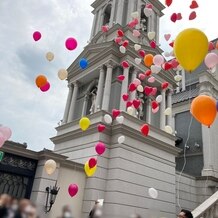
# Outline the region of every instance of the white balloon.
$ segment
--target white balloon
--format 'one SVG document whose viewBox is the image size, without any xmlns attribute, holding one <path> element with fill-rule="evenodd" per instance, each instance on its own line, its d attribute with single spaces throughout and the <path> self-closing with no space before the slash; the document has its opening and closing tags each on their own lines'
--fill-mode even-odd
<svg viewBox="0 0 218 218">
<path fill-rule="evenodd" d="M 142 92 L 144 91 L 144 89 L 142 85 L 138 85 L 137 87 L 137 91 Z"/>
<path fill-rule="evenodd" d="M 152 9 L 148 8 L 144 8 L 144 13 L 146 17 L 150 17 L 152 14 Z"/>
<path fill-rule="evenodd" d="M 122 116 L 118 116 L 117 118 L 116 116 L 116 121 L 121 124 L 123 124 L 124 120 L 124 117 Z"/>
<path fill-rule="evenodd" d="M 157 190 L 153 188 L 149 188 L 148 193 L 150 197 L 156 199 L 158 196 L 158 191 Z"/>
<path fill-rule="evenodd" d="M 154 83 L 156 79 L 154 78 L 156 77 L 151 76 L 148 80 L 149 83 Z"/>
<path fill-rule="evenodd" d="M 48 52 L 46 55 L 46 59 L 49 61 L 52 61 L 54 58 L 54 54 L 52 52 Z"/>
<path fill-rule="evenodd" d="M 58 76 L 60 80 L 65 80 L 67 78 L 68 74 L 67 70 L 64 69 L 60 69 L 58 72 Z"/>
<path fill-rule="evenodd" d="M 174 133 L 173 132 L 172 127 L 168 125 L 166 126 L 165 127 L 165 132 L 166 132 L 170 134 Z"/>
<path fill-rule="evenodd" d="M 172 114 L 172 109 L 169 107 L 165 109 L 164 114 L 164 115 L 169 116 Z"/>
<path fill-rule="evenodd" d="M 155 38 L 156 34 L 155 32 L 148 32 L 147 37 L 148 35 L 149 40 L 153 40 Z"/>
<path fill-rule="evenodd" d="M 133 115 L 134 111 L 134 108 L 133 107 L 129 107 L 127 108 L 127 112 L 129 115 Z"/>
<path fill-rule="evenodd" d="M 141 49 L 141 45 L 137 44 L 135 44 L 134 47 L 135 50 L 137 51 Z"/>
<path fill-rule="evenodd" d="M 105 114 L 104 117 L 104 119 L 105 123 L 110 124 L 112 123 L 112 118 L 109 114 Z"/>
<path fill-rule="evenodd" d="M 118 143 L 121 144 L 125 142 L 125 136 L 120 136 L 118 139 Z"/>
<path fill-rule="evenodd" d="M 163 99 L 162 95 L 158 95 L 156 98 L 156 101 L 159 103 L 161 103 Z"/>
<path fill-rule="evenodd" d="M 135 58 L 135 62 L 138 66 L 141 62 L 143 60 L 140 58 Z"/>
<path fill-rule="evenodd" d="M 119 50 L 120 50 L 121 53 L 125 54 L 126 52 L 126 48 L 124 46 L 120 46 Z"/>
<path fill-rule="evenodd" d="M 174 79 L 176 82 L 180 82 L 182 80 L 182 76 L 180 75 L 176 75 L 175 77 L 174 75 Z"/>
<path fill-rule="evenodd" d="M 56 169 L 57 165 L 55 161 L 51 159 L 49 161 L 48 159 L 45 163 L 44 168 L 47 174 L 50 175 L 54 173 Z"/>
<path fill-rule="evenodd" d="M 140 16 L 138 11 L 134 11 L 136 12 L 132 12 L 131 15 L 132 18 L 135 19 L 139 18 Z"/>
<path fill-rule="evenodd" d="M 152 65 L 151 68 L 152 73 L 158 74 L 161 70 L 161 67 L 160 66 Z"/>
</svg>

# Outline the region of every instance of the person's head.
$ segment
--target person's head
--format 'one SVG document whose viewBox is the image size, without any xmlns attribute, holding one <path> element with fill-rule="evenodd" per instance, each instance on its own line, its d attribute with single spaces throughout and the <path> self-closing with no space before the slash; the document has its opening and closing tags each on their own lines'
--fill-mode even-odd
<svg viewBox="0 0 218 218">
<path fill-rule="evenodd" d="M 188 210 L 183 210 L 185 209 L 181 210 L 182 211 L 178 214 L 178 218 L 193 218 L 193 217 L 192 213 Z"/>
<path fill-rule="evenodd" d="M 37 217 L 36 206 L 35 205 L 30 203 L 30 204 L 27 205 L 24 209 L 23 214 L 24 214 L 26 218 L 36 218 Z"/>
<path fill-rule="evenodd" d="M 0 206 L 7 207 L 9 207 L 11 202 L 11 197 L 9 195 L 5 194 L 1 194 L 0 197 Z"/>
<path fill-rule="evenodd" d="M 21 199 L 19 202 L 19 210 L 22 214 L 25 210 L 31 203 L 28 199 Z"/>
<path fill-rule="evenodd" d="M 70 207 L 67 205 L 63 207 L 62 212 L 62 217 L 67 218 L 71 218 L 72 217 L 72 213 Z"/>
</svg>

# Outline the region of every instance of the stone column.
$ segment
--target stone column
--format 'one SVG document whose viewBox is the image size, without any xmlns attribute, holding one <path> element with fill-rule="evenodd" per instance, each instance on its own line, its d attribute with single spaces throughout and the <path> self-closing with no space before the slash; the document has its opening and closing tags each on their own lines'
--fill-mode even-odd
<svg viewBox="0 0 218 218">
<path fill-rule="evenodd" d="M 121 92 L 120 105 L 120 110 L 125 111 L 126 111 L 126 103 L 123 99 L 123 97 L 122 99 L 123 94 L 128 93 L 128 89 L 129 73 L 129 68 L 125 68 L 123 71 L 123 76 L 124 74 L 125 78 L 122 82 Z"/>
<path fill-rule="evenodd" d="M 156 14 L 156 31 L 155 29 L 156 35 L 156 43 L 159 44 L 160 39 L 159 38 L 159 34 L 160 30 L 159 25 L 159 20 L 160 22 L 158 14 Z"/>
<path fill-rule="evenodd" d="M 174 133 L 176 131 L 175 126 L 175 114 L 173 114 L 172 117 L 172 127 Z"/>
<path fill-rule="evenodd" d="M 101 109 L 102 103 L 103 90 L 104 86 L 105 78 L 105 74 L 103 66 L 98 70 L 100 71 L 99 76 L 98 85 L 98 89 L 97 93 L 96 102 L 95 112 Z"/>
<path fill-rule="evenodd" d="M 67 123 L 67 121 L 69 113 L 72 96 L 73 90 L 72 84 L 68 84 L 69 90 L 67 100 L 66 107 L 65 108 L 63 120 L 63 124 Z"/>
<path fill-rule="evenodd" d="M 116 5 L 114 4 L 116 4 L 115 0 L 112 0 L 112 4 L 111 13 L 109 25 L 110 29 L 113 25 L 114 19 L 115 9 Z"/>
<path fill-rule="evenodd" d="M 147 99 L 146 104 L 146 123 L 151 124 L 151 114 L 152 116 L 151 112 L 152 114 L 151 108 L 152 110 L 151 105 L 151 100 L 149 99 Z"/>
<path fill-rule="evenodd" d="M 165 117 L 164 112 L 166 108 L 166 91 L 164 90 L 162 90 L 162 99 L 163 97 L 160 107 L 160 127 L 163 131 L 165 129 L 166 121 L 166 115 Z"/>
<path fill-rule="evenodd" d="M 82 116 L 85 116 L 86 114 L 87 109 L 88 101 L 89 96 L 86 94 L 84 98 L 84 101 L 82 111 Z"/>
<path fill-rule="evenodd" d="M 91 33 L 90 39 L 92 39 L 94 37 L 96 26 L 97 18 L 97 14 L 94 15 L 94 16 L 92 28 Z"/>
<path fill-rule="evenodd" d="M 185 70 L 182 70 L 182 91 L 185 91 L 186 89 L 186 83 L 185 74 Z"/>
<path fill-rule="evenodd" d="M 169 90 L 167 97 L 167 107 L 171 108 L 172 110 L 172 95 L 173 91 L 171 90 Z M 172 114 L 168 116 L 167 117 L 167 125 L 171 126 L 172 128 Z"/>
<path fill-rule="evenodd" d="M 72 98 L 68 117 L 68 122 L 72 122 L 74 117 L 75 111 L 76 102 L 78 93 L 78 82 L 74 82 L 73 84 L 74 86 Z"/>
<path fill-rule="evenodd" d="M 100 14 L 99 13 L 99 18 L 97 26 L 97 32 L 95 33 L 98 33 L 100 31 L 103 24 L 103 8 L 101 8 L 99 12 Z"/>
<path fill-rule="evenodd" d="M 128 22 L 126 23 L 129 23 L 131 20 L 131 15 L 133 11 L 134 13 L 134 0 L 130 0 L 128 6 L 128 10 L 127 19 L 130 19 L 126 21 Z"/>
<path fill-rule="evenodd" d="M 112 77 L 113 67 L 111 62 L 110 61 L 107 65 L 106 79 L 105 84 L 104 92 L 103 101 L 102 109 L 108 111 L 109 109 L 110 97 L 111 91 L 111 87 Z"/>
<path fill-rule="evenodd" d="M 123 11 L 124 4 L 124 0 L 118 0 L 118 7 L 116 19 L 116 23 L 120 23 L 118 24 L 122 25 Z"/>
</svg>

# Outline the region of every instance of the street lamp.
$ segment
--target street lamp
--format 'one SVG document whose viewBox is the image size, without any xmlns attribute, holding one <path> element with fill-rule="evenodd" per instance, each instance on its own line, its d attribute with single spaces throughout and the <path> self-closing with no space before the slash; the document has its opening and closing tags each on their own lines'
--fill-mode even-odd
<svg viewBox="0 0 218 218">
<path fill-rule="evenodd" d="M 46 191 L 47 195 L 46 199 L 45 212 L 46 213 L 50 212 L 51 209 L 54 203 L 55 203 L 56 197 L 60 189 L 60 188 L 56 186 L 57 185 L 57 181 L 55 185 L 54 187 L 53 185 L 53 189 L 50 185 L 50 187 L 46 187 Z"/>
</svg>

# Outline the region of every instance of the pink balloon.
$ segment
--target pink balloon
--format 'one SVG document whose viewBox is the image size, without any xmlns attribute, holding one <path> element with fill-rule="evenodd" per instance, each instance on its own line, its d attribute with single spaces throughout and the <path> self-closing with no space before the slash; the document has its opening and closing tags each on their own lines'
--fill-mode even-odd
<svg viewBox="0 0 218 218">
<path fill-rule="evenodd" d="M 157 92 L 157 88 L 155 87 L 152 88 L 152 93 L 151 91 L 150 95 L 155 96 Z"/>
<path fill-rule="evenodd" d="M 38 31 L 37 31 L 33 33 L 33 38 L 36 42 L 37 41 L 41 39 L 41 33 Z"/>
<path fill-rule="evenodd" d="M 164 63 L 164 59 L 162 55 L 155 55 L 153 59 L 153 63 L 158 66 L 160 66 Z"/>
<path fill-rule="evenodd" d="M 0 126 L 0 133 L 2 133 L 2 134 L 5 139 L 6 140 L 7 140 L 11 137 L 12 133 L 11 129 L 7 127 Z"/>
<path fill-rule="evenodd" d="M 141 81 L 139 79 L 135 78 L 133 81 L 133 85 L 134 84 L 137 86 L 141 85 Z"/>
<path fill-rule="evenodd" d="M 144 80 L 146 76 L 145 74 L 140 73 L 138 77 L 139 77 L 140 80 Z"/>
<path fill-rule="evenodd" d="M 89 168 L 92 168 L 90 169 L 94 168 L 97 164 L 97 159 L 95 158 L 90 158 L 88 162 Z"/>
<path fill-rule="evenodd" d="M 65 45 L 68 50 L 72 50 L 76 49 L 77 45 L 77 43 L 76 39 L 71 37 L 72 38 L 68 38 L 65 42 Z"/>
<path fill-rule="evenodd" d="M 97 153 L 97 154 L 101 155 L 105 152 L 106 148 L 105 144 L 101 142 L 100 142 L 96 144 L 95 149 Z"/>
<path fill-rule="evenodd" d="M 45 92 L 49 90 L 50 88 L 50 83 L 48 81 L 44 86 L 40 87 L 40 90 L 43 92 Z"/>
<path fill-rule="evenodd" d="M 3 134 L 0 132 L 0 148 L 3 146 L 6 140 Z"/>
<path fill-rule="evenodd" d="M 150 83 L 154 83 L 156 79 L 155 80 L 155 76 L 154 78 L 153 76 L 149 78 L 148 81 Z"/>
<path fill-rule="evenodd" d="M 133 35 L 134 37 L 138 37 L 142 34 L 137 30 L 133 30 Z"/>
<path fill-rule="evenodd" d="M 71 184 L 70 186 L 69 184 L 68 191 L 69 195 L 72 197 L 73 197 L 77 194 L 78 190 L 78 186 L 75 184 Z"/>
<path fill-rule="evenodd" d="M 102 26 L 102 32 L 108 32 L 109 28 L 109 26 L 105 25 L 106 26 Z"/>
<path fill-rule="evenodd" d="M 205 58 L 205 63 L 207 67 L 211 69 L 217 65 L 218 63 L 218 55 L 214 53 L 208 53 L 206 57 Z"/>
</svg>

